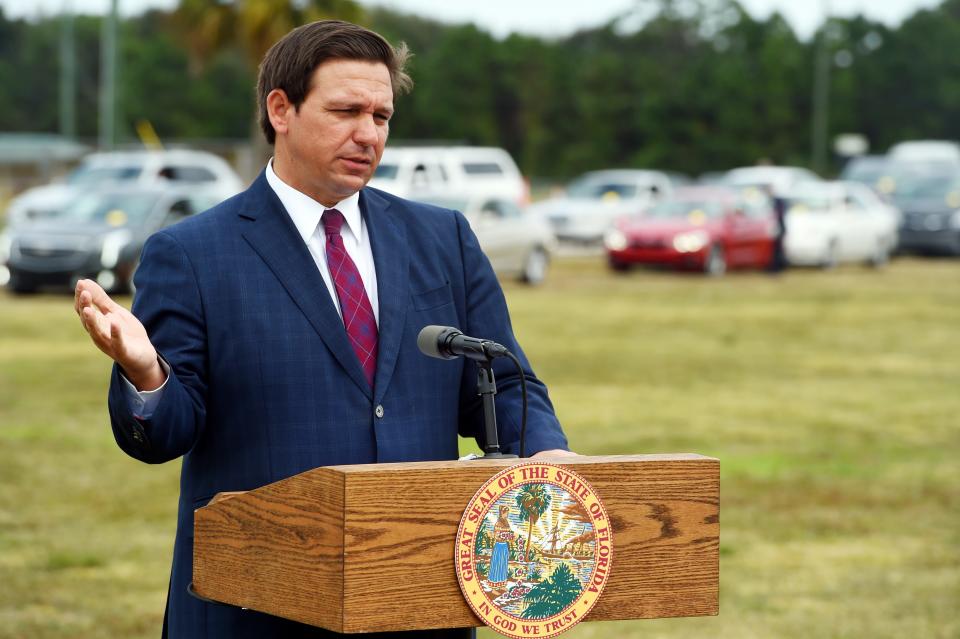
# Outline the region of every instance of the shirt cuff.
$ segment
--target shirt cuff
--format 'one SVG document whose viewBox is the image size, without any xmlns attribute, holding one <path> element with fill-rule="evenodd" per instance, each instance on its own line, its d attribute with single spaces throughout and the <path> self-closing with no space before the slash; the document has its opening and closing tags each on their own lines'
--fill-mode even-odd
<svg viewBox="0 0 960 639">
<path fill-rule="evenodd" d="M 150 419 L 162 397 L 164 389 L 170 377 L 170 366 L 163 358 L 158 356 L 158 361 L 166 377 L 162 385 L 157 389 L 150 391 L 138 391 L 134 385 L 130 382 L 120 368 L 120 376 L 125 385 L 124 390 L 131 411 L 137 419 L 145 420 Z"/>
</svg>

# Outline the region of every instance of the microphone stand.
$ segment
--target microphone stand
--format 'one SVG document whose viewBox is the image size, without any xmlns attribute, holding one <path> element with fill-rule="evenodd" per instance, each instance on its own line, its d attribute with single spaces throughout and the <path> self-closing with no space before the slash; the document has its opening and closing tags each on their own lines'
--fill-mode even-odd
<svg viewBox="0 0 960 639">
<path fill-rule="evenodd" d="M 496 383 L 490 359 L 477 361 L 478 371 L 478 392 L 482 399 L 484 413 L 485 435 L 484 458 L 517 458 L 517 455 L 500 453 L 495 406 Z"/>
</svg>

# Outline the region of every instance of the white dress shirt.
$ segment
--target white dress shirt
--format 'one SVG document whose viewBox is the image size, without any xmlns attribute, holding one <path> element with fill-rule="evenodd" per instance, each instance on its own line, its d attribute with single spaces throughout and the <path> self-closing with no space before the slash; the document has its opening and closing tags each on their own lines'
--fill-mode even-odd
<svg viewBox="0 0 960 639">
<path fill-rule="evenodd" d="M 271 159 L 266 168 L 266 180 L 277 195 L 289 215 L 310 252 L 322 276 L 333 301 L 342 317 L 337 293 L 328 268 L 326 254 L 326 237 L 321 218 L 327 208 L 313 199 L 283 182 L 273 171 Z M 360 211 L 358 192 L 332 206 L 343 214 L 345 221 L 341 234 L 346 251 L 357 267 L 362 280 L 376 320 L 379 326 L 379 314 L 376 275 L 369 235 Z"/>
<path fill-rule="evenodd" d="M 307 247 L 322 277 L 336 309 L 342 319 L 342 311 L 326 259 L 326 237 L 321 217 L 328 208 L 282 181 L 273 170 L 271 158 L 265 170 L 266 180 L 279 199 Z M 360 211 L 358 192 L 339 202 L 333 207 L 340 211 L 345 220 L 341 234 L 346 251 L 357 267 L 362 280 L 376 320 L 379 326 L 379 311 L 376 274 L 368 230 Z M 159 388 L 152 391 L 140 391 L 121 374 L 126 384 L 128 402 L 134 415 L 146 420 L 151 416 L 160 400 L 166 382 Z M 161 364 L 169 379 L 169 366 L 161 359 Z"/>
</svg>

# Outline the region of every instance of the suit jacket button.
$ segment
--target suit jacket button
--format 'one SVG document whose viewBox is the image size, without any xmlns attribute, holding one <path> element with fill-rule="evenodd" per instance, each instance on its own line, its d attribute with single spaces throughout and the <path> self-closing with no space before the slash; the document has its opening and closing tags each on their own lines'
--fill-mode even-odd
<svg viewBox="0 0 960 639">
<path fill-rule="evenodd" d="M 375 416 L 378 418 L 383 418 L 384 414 L 384 409 L 382 405 L 377 405 L 375 409 Z"/>
</svg>

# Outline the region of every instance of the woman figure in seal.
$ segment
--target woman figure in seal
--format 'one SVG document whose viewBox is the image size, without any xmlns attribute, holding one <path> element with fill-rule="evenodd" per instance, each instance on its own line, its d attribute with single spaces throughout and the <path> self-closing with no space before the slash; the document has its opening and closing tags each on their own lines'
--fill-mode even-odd
<svg viewBox="0 0 960 639">
<path fill-rule="evenodd" d="M 493 533 L 494 543 L 488 577 L 488 581 L 492 584 L 499 584 L 507 581 L 509 574 L 508 564 L 509 560 L 509 544 L 514 535 L 507 517 L 510 508 L 503 504 L 499 508 L 499 517 L 494 526 Z"/>
</svg>

